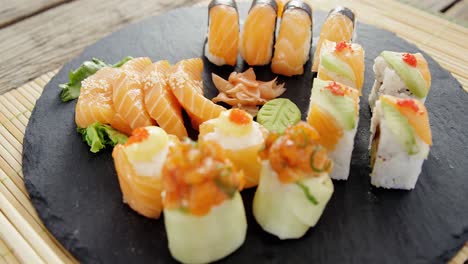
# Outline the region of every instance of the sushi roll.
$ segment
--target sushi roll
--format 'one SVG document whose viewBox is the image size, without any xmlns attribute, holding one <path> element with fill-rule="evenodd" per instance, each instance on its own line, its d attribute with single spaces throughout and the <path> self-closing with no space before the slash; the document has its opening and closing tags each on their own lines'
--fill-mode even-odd
<svg viewBox="0 0 468 264">
<path fill-rule="evenodd" d="M 211 142 L 202 142 L 196 143 L 188 140 L 172 148 L 163 167 L 163 188 L 164 220 L 170 253 L 177 260 L 184 263 L 206 263 L 218 260 L 230 254 L 242 245 L 245 239 L 247 226 L 246 217 L 243 202 L 239 192 L 243 188 L 244 178 L 243 173 L 237 169 L 227 157 L 222 149 L 218 144 Z"/>
<path fill-rule="evenodd" d="M 245 187 L 249 188 L 257 185 L 261 169 L 261 161 L 258 153 L 264 146 L 264 138 L 261 126 L 256 122 L 252 120 L 252 116 L 243 110 L 235 108 L 221 113 L 219 117 L 203 123 L 200 127 L 199 141 L 212 141 L 218 143 L 223 149 L 228 157 L 239 170 L 243 170 L 246 180 Z"/>
<path fill-rule="evenodd" d="M 305 71 L 303 66 L 309 58 L 310 49 L 312 37 L 312 11 L 310 7 L 307 3 L 297 0 L 292 0 L 285 5 L 281 21 L 278 37 L 276 41 L 274 54 L 271 65 L 271 68 L 274 73 L 287 76 L 300 75 Z"/>
<path fill-rule="evenodd" d="M 161 192 L 162 188 L 161 177 L 161 171 L 171 145 L 177 144 L 178 140 L 175 136 L 168 136 L 163 129 L 153 126 L 136 128 L 125 145 L 120 144 L 115 147 L 112 154 L 120 186 L 123 196 L 123 201 L 129 205 L 135 211 L 144 216 L 151 218 L 159 218 L 162 209 Z"/>
<path fill-rule="evenodd" d="M 354 12 L 350 9 L 346 7 L 339 6 L 331 10 L 328 15 L 322 27 L 318 42 L 315 51 L 313 61 L 312 71 L 317 72 L 320 60 L 321 48 L 325 40 L 336 42 L 340 42 L 342 41 L 349 42 L 353 39 L 355 32 L 356 17 Z"/>
<path fill-rule="evenodd" d="M 354 140 L 359 120 L 359 92 L 351 87 L 332 81 L 325 81 L 318 79 L 314 79 L 308 114 L 307 118 L 307 122 L 316 129 L 320 136 L 317 141 L 329 151 L 328 156 L 333 160 L 334 168 L 330 175 L 332 179 L 341 180 L 347 180 L 349 173 L 351 157 L 354 145 Z"/>
<path fill-rule="evenodd" d="M 383 51 L 375 60 L 373 68 L 375 75 L 375 81 L 371 92 L 369 96 L 369 104 L 371 109 L 373 109 L 377 100 L 381 94 L 385 94 L 395 96 L 402 98 L 412 98 L 417 99 L 424 103 L 431 85 L 431 76 L 427 62 L 421 53 L 412 54 L 387 51 Z"/>
<path fill-rule="evenodd" d="M 273 53 L 273 48 L 275 33 L 277 14 L 277 5 L 275 0 L 254 0 L 244 24 L 240 45 L 240 53 L 243 59 L 251 66 L 260 65 L 265 65 L 270 63 Z"/>
<path fill-rule="evenodd" d="M 328 40 L 325 40 L 322 46 L 320 56 L 320 62 L 318 68 L 318 78 L 322 80 L 328 80 L 341 83 L 356 89 L 361 92 L 364 80 L 364 73 L 365 69 L 364 64 L 364 51 L 361 46 L 361 45 L 353 43 L 348 43 L 343 41 L 339 42 L 332 42 Z"/>
<path fill-rule="evenodd" d="M 239 18 L 236 3 L 234 0 L 212 0 L 208 7 L 209 17 L 207 39 L 204 53 L 208 60 L 214 64 L 220 66 L 227 64 L 235 67 L 238 53 L 239 29 Z"/>
<path fill-rule="evenodd" d="M 408 190 L 414 189 L 420 173 L 423 162 L 428 156 L 429 150 L 432 143 L 432 138 L 427 111 L 423 103 L 415 99 L 405 98 L 399 98 L 388 95 L 381 95 L 375 106 L 373 116 L 371 120 L 371 136 L 370 143 L 372 173 L 371 171 L 371 184 L 377 187 Z"/>
<path fill-rule="evenodd" d="M 297 124 L 288 128 L 283 134 L 272 133 L 268 136 L 265 149 L 261 154 L 263 159 L 262 164 L 262 170 L 258 187 L 253 200 L 253 213 L 256 220 L 264 230 L 282 239 L 301 238 L 309 228 L 315 226 L 333 193 L 334 188 L 329 173 L 332 169 L 332 162 L 327 156 L 327 150 L 318 143 L 319 136 L 315 129 L 306 123 L 301 121 Z"/>
</svg>

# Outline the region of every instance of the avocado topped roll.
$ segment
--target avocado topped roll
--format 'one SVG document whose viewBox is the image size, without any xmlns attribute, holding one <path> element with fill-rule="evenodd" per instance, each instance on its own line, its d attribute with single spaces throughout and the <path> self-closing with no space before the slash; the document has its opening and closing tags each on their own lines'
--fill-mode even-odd
<svg viewBox="0 0 468 264">
<path fill-rule="evenodd" d="M 329 157 L 334 161 L 334 168 L 330 175 L 332 179 L 342 180 L 346 180 L 349 175 L 351 157 L 354 146 L 354 140 L 359 120 L 359 91 L 345 85 L 332 81 L 325 81 L 318 79 L 314 79 L 307 119 L 307 122 L 316 129 L 320 136 L 318 142 L 329 151 Z"/>
<path fill-rule="evenodd" d="M 261 169 L 261 161 L 258 153 L 264 146 L 264 134 L 262 126 L 256 122 L 252 120 L 252 116 L 243 110 L 234 108 L 227 111 L 222 112 L 218 118 L 207 121 L 200 125 L 200 130 L 199 141 L 212 141 L 218 143 L 227 156 L 239 170 L 242 170 L 245 176 L 245 187 L 249 188 L 257 185 Z"/>
<path fill-rule="evenodd" d="M 175 259 L 184 263 L 204 263 L 216 261 L 230 254 L 242 245 L 245 239 L 247 226 L 245 212 L 242 199 L 239 193 L 244 184 L 244 177 L 242 172 L 238 170 L 226 156 L 222 148 L 214 142 L 204 142 L 196 143 L 188 140 L 172 147 L 168 155 L 162 171 L 164 219 L 170 252 Z"/>
<path fill-rule="evenodd" d="M 383 51 L 375 60 L 373 68 L 375 75 L 375 81 L 370 95 L 369 96 L 369 104 L 371 109 L 374 109 L 375 104 L 380 95 L 386 94 L 402 98 L 413 98 L 419 100 L 424 103 L 431 86 L 431 76 L 427 61 L 425 59 L 422 54 L 418 53 L 413 54 L 387 51 Z"/>
<path fill-rule="evenodd" d="M 332 170 L 332 162 L 327 155 L 327 150 L 318 143 L 319 134 L 307 123 L 301 121 L 285 130 L 284 134 L 270 133 L 266 141 L 266 147 L 261 153 L 262 159 L 262 171 L 258 187 L 255 194 L 253 204 L 253 213 L 256 220 L 264 230 L 282 239 L 301 238 L 309 228 L 315 226 L 332 194 L 334 188 L 328 173 Z"/>
<path fill-rule="evenodd" d="M 371 161 L 372 172 L 370 176 L 372 185 L 378 187 L 398 189 L 414 189 L 419 176 L 423 162 L 427 158 L 432 141 L 431 133 L 427 111 L 424 105 L 419 101 L 415 99 L 402 98 L 386 95 L 382 95 L 376 103 L 371 123 L 371 137 L 370 141 Z"/>
</svg>

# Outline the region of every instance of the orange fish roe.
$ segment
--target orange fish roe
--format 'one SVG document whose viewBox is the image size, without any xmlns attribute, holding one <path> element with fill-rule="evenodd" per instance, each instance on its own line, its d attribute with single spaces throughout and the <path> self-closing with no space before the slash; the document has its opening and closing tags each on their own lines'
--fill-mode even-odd
<svg viewBox="0 0 468 264">
<path fill-rule="evenodd" d="M 266 141 L 266 147 L 261 154 L 261 158 L 269 160 L 273 170 L 277 172 L 279 179 L 282 183 L 291 183 L 296 182 L 306 177 L 313 177 L 318 176 L 322 173 L 331 171 L 332 167 L 332 161 L 328 158 L 326 149 L 321 146 L 318 142 L 319 136 L 318 132 L 311 126 L 305 122 L 301 121 L 295 125 L 290 127 L 281 135 L 271 132 Z"/>
<path fill-rule="evenodd" d="M 346 41 L 341 41 L 336 43 L 335 50 L 336 52 L 340 52 L 345 49 L 348 48 L 352 51 L 352 49 L 351 45 L 345 42 Z"/>
<path fill-rule="evenodd" d="M 406 53 L 402 55 L 402 58 L 404 62 L 413 67 L 416 67 L 417 65 L 417 60 L 415 56 L 412 54 Z"/>
<path fill-rule="evenodd" d="M 230 121 L 239 125 L 246 125 L 250 123 L 251 123 L 252 119 L 246 112 L 240 109 L 236 108 L 235 108 L 231 110 L 230 113 L 229 117 Z"/>
<path fill-rule="evenodd" d="M 132 135 L 128 138 L 128 140 L 125 145 L 127 146 L 131 144 L 141 142 L 149 137 L 149 134 L 147 130 L 143 127 L 138 127 L 140 128 L 137 128 L 132 131 Z"/>
<path fill-rule="evenodd" d="M 408 108 L 414 111 L 414 112 L 418 112 L 419 111 L 419 107 L 415 101 L 416 100 L 410 99 L 399 99 L 397 102 L 397 104 L 398 106 Z"/>
<path fill-rule="evenodd" d="M 196 143 L 189 140 L 171 148 L 162 170 L 162 183 L 165 194 L 163 200 L 164 208 L 171 209 L 182 209 L 193 215 L 201 216 L 209 213 L 212 207 L 220 204 L 227 199 L 230 199 L 235 193 L 243 188 L 244 182 L 244 175 L 242 171 L 238 171 L 229 159 L 227 159 L 223 149 L 217 144 L 213 142 L 204 142 Z"/>
<path fill-rule="evenodd" d="M 327 86 L 325 86 L 325 89 L 327 89 L 331 91 L 332 93 L 333 94 L 337 96 L 344 96 L 345 94 L 344 88 L 339 84 L 333 81 Z"/>
</svg>

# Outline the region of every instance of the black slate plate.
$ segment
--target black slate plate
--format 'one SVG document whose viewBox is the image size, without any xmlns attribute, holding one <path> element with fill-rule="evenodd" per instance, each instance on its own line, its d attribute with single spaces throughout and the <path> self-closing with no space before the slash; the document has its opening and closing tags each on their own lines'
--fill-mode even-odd
<svg viewBox="0 0 468 264">
<path fill-rule="evenodd" d="M 415 190 L 411 192 L 371 188 L 369 181 L 368 145 L 370 118 L 367 99 L 374 78 L 372 70 L 373 59 L 383 50 L 418 52 L 417 48 L 389 32 L 368 25 L 358 24 L 358 41 L 366 49 L 366 81 L 361 101 L 360 122 L 353 153 L 350 179 L 346 182 L 335 182 L 335 192 L 318 224 L 301 239 L 289 241 L 281 241 L 263 231 L 253 218 L 251 211 L 253 189 L 242 192 L 249 225 L 245 244 L 222 262 L 317 263 L 369 262 L 374 263 L 414 263 L 439 262 L 449 259 L 468 238 L 468 181 L 467 177 L 468 137 L 467 95 L 456 80 L 426 54 L 433 77 L 432 89 L 427 100 L 434 143 Z M 92 57 L 97 57 L 113 63 L 126 55 L 151 57 L 154 61 L 167 58 L 173 63 L 182 59 L 201 56 L 207 21 L 207 8 L 190 8 L 176 10 L 125 28 L 87 48 L 80 56 L 66 65 L 47 85 L 30 118 L 24 141 L 23 170 L 27 189 L 42 220 L 55 237 L 81 261 L 87 263 L 103 262 L 112 263 L 174 262 L 168 251 L 163 220 L 149 220 L 134 213 L 123 202 L 109 149 L 97 155 L 92 155 L 75 130 L 74 115 L 75 102 L 63 103 L 59 100 L 58 84 L 67 82 L 69 71 Z M 292 99 L 305 112 L 308 105 L 312 76 L 309 62 L 306 66 L 306 75 L 292 78 L 280 78 L 288 89 L 284 96 Z M 217 68 L 205 61 L 204 83 L 207 96 L 212 97 L 216 93 L 210 77 L 211 71 L 226 77 L 233 69 L 228 67 Z M 324 13 L 315 12 L 314 32 L 316 36 L 325 17 Z M 272 79 L 272 75 L 267 67 L 255 68 L 260 79 Z M 249 6 L 240 4 L 240 17 L 245 17 Z M 237 71 L 246 68 L 239 64 Z"/>
</svg>

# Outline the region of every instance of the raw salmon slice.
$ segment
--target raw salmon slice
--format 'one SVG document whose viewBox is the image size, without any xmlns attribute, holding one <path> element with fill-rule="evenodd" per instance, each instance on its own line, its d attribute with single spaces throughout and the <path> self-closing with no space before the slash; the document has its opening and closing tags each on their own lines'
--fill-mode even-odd
<svg viewBox="0 0 468 264">
<path fill-rule="evenodd" d="M 314 55 L 314 59 L 312 69 L 313 72 L 317 72 L 318 67 L 320 60 L 320 53 L 322 45 L 325 40 L 336 42 L 340 42 L 342 41 L 349 42 L 352 40 L 354 32 L 354 20 L 350 19 L 351 18 L 346 15 L 351 14 L 354 18 L 354 13 L 350 10 L 346 8 L 339 8 L 332 10 L 323 25 L 321 31 L 319 39 Z"/>
<path fill-rule="evenodd" d="M 104 124 L 111 124 L 115 114 L 112 98 L 113 88 L 113 81 L 119 73 L 117 69 L 106 67 L 101 69 L 91 76 L 82 81 L 82 85 L 79 98 L 76 105 L 75 120 L 78 127 L 84 128 L 96 122 L 100 122 Z"/>
<path fill-rule="evenodd" d="M 316 104 L 313 104 L 310 109 L 307 118 L 307 122 L 316 129 L 320 136 L 319 140 L 318 138 L 319 143 L 330 151 L 334 150 L 338 142 L 343 136 L 343 129 L 339 125 L 333 116 L 322 109 Z"/>
<path fill-rule="evenodd" d="M 205 55 L 213 63 L 220 66 L 226 64 L 233 66 L 235 66 L 237 58 L 239 37 L 239 27 L 238 14 L 236 8 L 228 5 L 219 4 L 209 8 L 209 21 L 208 40 L 205 49 Z"/>
<path fill-rule="evenodd" d="M 271 61 L 274 38 L 274 34 L 276 23 L 276 18 L 277 14 L 275 9 L 272 5 L 266 4 L 257 4 L 252 7 L 245 21 L 240 45 L 240 52 L 243 59 L 250 65 L 266 65 Z M 274 5 L 276 6 L 276 4 L 273 0 Z"/>
<path fill-rule="evenodd" d="M 144 100 L 142 78 L 142 73 L 146 67 L 150 65 L 152 61 L 148 58 L 144 57 L 142 58 L 136 58 L 129 61 L 122 66 L 119 76 L 116 79 L 114 84 L 113 99 L 115 110 L 129 125 L 132 130 L 139 127 L 155 125 L 155 122 L 151 118 L 144 105 Z"/>
<path fill-rule="evenodd" d="M 144 86 L 144 99 L 146 108 L 149 114 L 166 133 L 175 135 L 180 138 L 187 137 L 187 131 L 184 124 L 181 112 L 181 106 L 171 91 L 168 80 L 170 67 L 170 63 L 165 60 L 163 61 L 159 61 L 148 66 L 146 68 L 143 74 Z"/>
<path fill-rule="evenodd" d="M 162 208 L 161 191 L 162 187 L 160 178 L 156 177 L 138 176 L 130 162 L 124 150 L 124 145 L 117 145 L 114 149 L 112 155 L 117 173 L 120 186 L 124 196 L 124 200 L 132 209 L 145 216 L 151 218 L 159 218 Z"/>
<path fill-rule="evenodd" d="M 275 46 L 275 51 L 271 66 L 273 72 L 287 76 L 300 75 L 305 71 L 303 66 L 309 58 L 310 47 L 311 43 L 312 32 L 311 28 L 312 24 L 311 18 L 307 12 L 298 8 L 292 8 L 284 12 L 277 40 Z"/>
<path fill-rule="evenodd" d="M 171 89 L 173 93 L 179 102 L 197 124 L 202 123 L 208 120 L 218 117 L 221 112 L 226 110 L 224 107 L 217 105 L 203 96 L 203 86 L 202 81 L 203 63 L 200 58 L 196 58 L 192 59 L 183 60 L 174 65 L 170 71 L 169 81 Z"/>
</svg>

